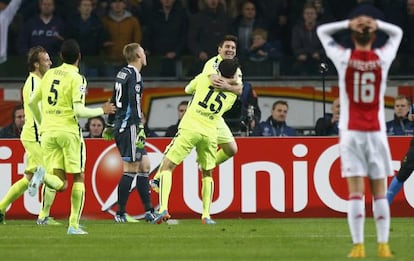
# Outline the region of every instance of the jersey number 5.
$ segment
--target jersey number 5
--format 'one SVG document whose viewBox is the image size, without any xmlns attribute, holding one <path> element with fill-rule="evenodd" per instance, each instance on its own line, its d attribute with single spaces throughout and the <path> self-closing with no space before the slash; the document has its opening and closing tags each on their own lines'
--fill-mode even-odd
<svg viewBox="0 0 414 261">
<path fill-rule="evenodd" d="M 59 85 L 60 81 L 58 80 L 54 80 L 50 88 L 50 93 L 52 94 L 48 96 L 48 103 L 53 106 L 57 105 L 58 93 L 57 89 L 55 89 L 55 85 Z"/>
<path fill-rule="evenodd" d="M 354 74 L 353 94 L 353 98 L 354 102 L 359 103 L 369 103 L 373 102 L 375 95 L 375 74 L 372 72 L 363 72 L 355 71 Z"/>
</svg>

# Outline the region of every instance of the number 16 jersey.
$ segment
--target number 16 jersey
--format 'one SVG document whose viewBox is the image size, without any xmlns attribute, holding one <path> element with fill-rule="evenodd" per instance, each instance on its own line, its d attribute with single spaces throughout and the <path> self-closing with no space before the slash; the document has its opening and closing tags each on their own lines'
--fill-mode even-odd
<svg viewBox="0 0 414 261">
<path fill-rule="evenodd" d="M 332 37 L 326 37 L 324 33 L 319 35 L 328 57 L 332 60 L 338 72 L 340 93 L 340 108 L 339 129 L 344 130 L 367 131 L 384 131 L 386 128 L 384 106 L 384 98 L 388 71 L 397 52 L 401 37 L 396 26 L 377 20 L 378 29 L 383 30 L 390 36 L 388 40 L 382 48 L 364 51 L 358 50 L 345 49 L 335 42 Z M 322 31 L 337 30 L 341 28 L 347 29 L 349 21 L 342 21 L 324 26 L 319 29 Z"/>
</svg>

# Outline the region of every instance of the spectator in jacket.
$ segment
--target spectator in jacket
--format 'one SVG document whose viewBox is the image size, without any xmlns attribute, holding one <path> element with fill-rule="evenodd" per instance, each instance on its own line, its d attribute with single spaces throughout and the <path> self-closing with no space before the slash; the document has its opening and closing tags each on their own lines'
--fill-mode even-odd
<svg viewBox="0 0 414 261">
<path fill-rule="evenodd" d="M 249 49 L 249 60 L 257 62 L 265 61 L 269 60 L 273 60 L 275 61 L 280 59 L 282 55 L 282 47 L 280 41 L 268 42 L 267 40 L 268 32 L 261 28 L 256 28 L 252 34 L 252 44 Z"/>
<path fill-rule="evenodd" d="M 109 35 L 103 26 L 101 19 L 94 13 L 93 0 L 79 0 L 78 13 L 73 16 L 68 22 L 68 34 L 70 38 L 77 40 L 80 46 L 82 55 L 82 60 L 80 66 L 81 73 L 88 77 L 98 77 L 98 68 L 102 63 L 99 58 L 102 48 L 109 44 Z"/>
<path fill-rule="evenodd" d="M 292 50 L 295 60 L 293 67 L 293 73 L 301 75 L 308 75 L 317 73 L 322 56 L 324 52 L 321 44 L 316 34 L 317 20 L 317 15 L 315 7 L 311 4 L 305 4 L 303 11 L 303 20 L 294 26 L 292 30 Z"/>
<path fill-rule="evenodd" d="M 104 50 L 105 67 L 104 72 L 104 76 L 109 77 L 113 77 L 125 64 L 125 60 L 123 56 L 123 47 L 128 44 L 133 42 L 141 44 L 142 40 L 142 31 L 140 21 L 131 14 L 126 8 L 126 0 L 110 0 L 110 9 L 108 15 L 102 18 L 102 20 L 104 27 L 108 32 L 110 36 L 110 42 L 106 46 Z"/>
<path fill-rule="evenodd" d="M 248 0 L 242 3 L 241 10 L 241 14 L 237 17 L 233 23 L 233 34 L 238 37 L 238 48 L 237 46 L 238 54 L 238 58 L 243 59 L 247 57 L 249 51 L 252 44 L 252 35 L 253 31 L 257 28 L 266 28 L 265 24 L 261 18 L 256 16 L 256 8 L 255 4 L 251 1 Z"/>
<path fill-rule="evenodd" d="M 260 108 L 258 104 L 258 98 L 256 93 L 253 88 L 251 83 L 243 80 L 243 86 L 242 93 L 237 99 L 230 110 L 229 110 L 223 114 L 223 118 L 230 128 L 233 133 L 241 132 L 241 135 L 246 136 L 251 136 L 256 125 L 260 123 L 261 116 L 261 112 Z"/>
<path fill-rule="evenodd" d="M 337 136 L 339 133 L 338 127 L 339 115 L 340 107 L 339 98 L 338 98 L 333 101 L 331 109 L 333 113 L 326 113 L 324 117 L 319 118 L 316 123 L 315 130 L 316 137 L 317 136 Z"/>
<path fill-rule="evenodd" d="M 31 47 L 37 46 L 41 46 L 45 48 L 51 57 L 56 59 L 60 50 L 60 47 L 65 37 L 66 27 L 63 19 L 57 15 L 55 15 L 55 0 L 39 0 L 39 4 L 40 14 L 27 21 L 24 26 L 22 31 L 20 33 L 18 41 L 19 50 L 22 55 L 26 55 Z"/>
<path fill-rule="evenodd" d="M 13 120 L 11 124 L 7 126 L 0 130 L 0 138 L 20 138 L 20 134 L 25 121 L 24 113 L 24 109 L 22 104 L 18 104 L 13 110 L 12 114 L 12 118 Z"/>
<path fill-rule="evenodd" d="M 184 51 L 186 46 L 186 38 L 188 27 L 188 18 L 186 12 L 182 7 L 179 1 L 173 0 L 158 0 L 159 4 L 155 4 L 150 15 L 151 19 L 148 19 L 145 32 L 144 45 L 148 55 L 154 55 L 161 57 L 161 75 L 166 76 L 170 76 L 175 75 L 175 65 L 176 59 L 180 57 Z"/>
<path fill-rule="evenodd" d="M 143 111 L 142 113 L 141 122 L 144 126 L 144 130 L 146 137 L 158 137 L 158 134 L 153 130 L 149 128 L 147 118 L 145 113 Z"/>
<path fill-rule="evenodd" d="M 290 127 L 286 124 L 286 120 L 288 112 L 288 103 L 282 100 L 278 100 L 273 104 L 271 114 L 267 120 L 262 122 L 258 125 L 255 128 L 252 136 L 296 136 L 296 130 Z"/>
<path fill-rule="evenodd" d="M 216 54 L 218 45 L 225 35 L 227 35 L 231 30 L 231 20 L 229 16 L 227 16 L 219 2 L 219 0 L 203 0 L 206 6 L 200 11 L 190 17 L 188 33 L 188 46 L 190 51 L 197 59 L 197 63 L 193 64 L 190 73 L 193 77 L 201 71 L 205 62 L 210 58 Z"/>
<path fill-rule="evenodd" d="M 165 137 L 174 137 L 178 130 L 178 126 L 182 118 L 183 117 L 188 105 L 188 101 L 181 101 L 177 107 L 178 116 L 178 120 L 177 123 L 168 127 L 166 133 L 165 132 Z"/>
<path fill-rule="evenodd" d="M 387 132 L 388 135 L 414 135 L 414 126 L 413 122 L 408 119 L 413 116 L 410 113 L 411 103 L 409 99 L 405 96 L 396 96 L 394 103 L 394 119 L 386 122 Z"/>
</svg>

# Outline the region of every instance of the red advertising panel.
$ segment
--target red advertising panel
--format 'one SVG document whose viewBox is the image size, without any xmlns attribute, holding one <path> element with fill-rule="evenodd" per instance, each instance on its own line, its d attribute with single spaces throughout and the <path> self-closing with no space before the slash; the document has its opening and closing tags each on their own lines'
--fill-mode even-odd
<svg viewBox="0 0 414 261">
<path fill-rule="evenodd" d="M 345 180 L 341 178 L 338 145 L 338 139 L 333 137 L 251 138 L 237 138 L 239 150 L 237 155 L 223 164 L 214 171 L 215 189 L 211 211 L 215 218 L 272 218 L 295 217 L 344 217 L 346 210 L 347 190 Z M 83 217 L 98 219 L 112 218 L 116 209 L 117 197 L 117 185 L 122 173 L 122 163 L 117 150 L 113 143 L 97 139 L 86 140 L 87 148 L 87 158 L 85 178 L 86 190 L 86 199 Z M 174 171 L 169 210 L 174 218 L 199 218 L 202 208 L 200 192 L 201 188 L 200 174 L 196 162 L 196 156 L 194 152 Z M 13 183 L 22 177 L 25 166 L 25 155 L 20 140 L 0 140 L 0 197 L 2 199 Z M 40 197 L 30 197 L 27 192 L 7 209 L 7 218 L 32 218 L 38 213 L 40 206 Z M 414 216 L 414 190 L 403 190 L 396 198 L 391 209 L 393 216 Z M 171 139 L 165 138 L 147 139 L 146 147 L 151 161 L 151 168 L 154 172 L 162 158 L 164 149 Z M 411 137 L 390 137 L 394 169 L 397 170 L 410 142 Z M 70 189 L 57 195 L 50 215 L 56 217 L 67 217 L 70 209 Z M 142 217 L 144 210 L 133 182 L 127 208 L 129 214 L 136 217 Z M 366 201 L 367 215 L 372 216 L 371 196 L 367 196 Z M 414 178 L 409 178 L 404 187 L 414 187 Z M 153 205 L 158 206 L 158 194 L 152 193 Z M 365 188 L 369 193 L 369 186 Z"/>
</svg>

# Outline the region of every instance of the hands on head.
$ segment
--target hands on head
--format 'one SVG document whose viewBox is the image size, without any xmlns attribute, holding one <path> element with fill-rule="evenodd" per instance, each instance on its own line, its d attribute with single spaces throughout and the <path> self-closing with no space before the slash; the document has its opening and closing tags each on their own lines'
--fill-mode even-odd
<svg viewBox="0 0 414 261">
<path fill-rule="evenodd" d="M 350 22 L 349 26 L 352 31 L 357 31 L 355 32 L 363 33 L 364 29 L 367 28 L 368 28 L 369 32 L 371 33 L 377 30 L 378 26 L 376 20 L 373 18 L 369 16 L 363 15 L 359 16 L 358 16 L 350 20 Z"/>
</svg>

